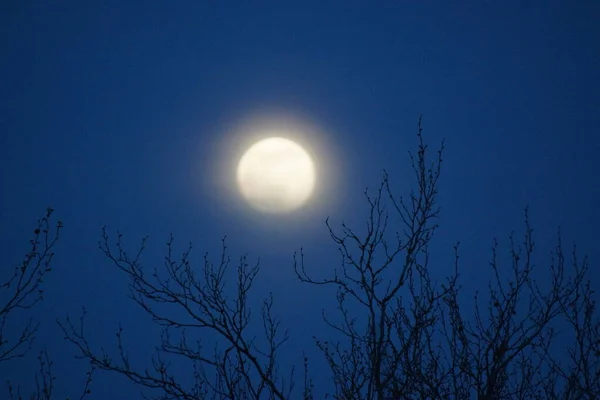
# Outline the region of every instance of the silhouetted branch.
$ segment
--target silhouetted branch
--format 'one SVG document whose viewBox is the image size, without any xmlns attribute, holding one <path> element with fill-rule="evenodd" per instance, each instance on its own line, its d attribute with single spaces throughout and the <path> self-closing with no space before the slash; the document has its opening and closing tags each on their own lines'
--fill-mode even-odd
<svg viewBox="0 0 600 400">
<path fill-rule="evenodd" d="M 50 220 L 54 209 L 48 208 L 45 217 L 38 221 L 37 226 L 34 231 L 34 237 L 30 241 L 30 248 L 20 265 L 14 267 L 12 274 L 4 283 L 0 284 L 0 362 L 4 362 L 14 358 L 22 357 L 30 350 L 38 328 L 38 324 L 29 319 L 14 338 L 10 336 L 7 327 L 12 325 L 9 321 L 11 316 L 16 312 L 32 308 L 43 299 L 43 293 L 42 285 L 44 276 L 51 270 L 50 264 L 54 255 L 53 249 L 58 240 L 63 225 L 61 221 L 56 222 L 56 227 L 52 228 Z M 18 330 L 11 326 L 11 333 Z"/>
<path fill-rule="evenodd" d="M 28 397 L 23 397 L 20 388 L 14 388 L 10 382 L 8 384 L 8 388 L 10 400 L 25 400 L 26 398 L 30 400 L 51 400 L 56 397 L 53 396 L 56 378 L 53 373 L 52 368 L 54 364 L 51 360 L 45 347 L 39 354 L 37 358 L 39 366 L 39 372 L 35 377 L 35 391 L 31 392 Z M 81 395 L 77 398 L 80 400 L 84 400 L 91 392 L 90 386 L 92 381 L 92 376 L 95 369 L 92 365 L 86 375 L 86 380 Z"/>
<path fill-rule="evenodd" d="M 453 380 L 450 386 L 455 395 L 464 395 L 474 392 L 481 399 L 524 399 L 571 398 L 560 395 L 557 388 L 541 391 L 551 381 L 556 381 L 556 365 L 550 351 L 555 335 L 555 327 L 561 317 L 565 317 L 566 304 L 571 304 L 577 297 L 587 270 L 585 263 L 578 264 L 575 257 L 571 278 L 565 275 L 565 261 L 560 235 L 553 260 L 548 269 L 551 280 L 550 288 L 544 292 L 533 278 L 534 266 L 533 261 L 534 243 L 527 209 L 525 215 L 525 234 L 522 246 L 516 247 L 513 234 L 510 238 L 511 277 L 506 283 L 502 278 L 500 263 L 497 258 L 498 242 L 493 242 L 491 267 L 494 273 L 494 281 L 489 283 L 489 297 L 486 316 L 479 306 L 479 297 L 475 295 L 474 318 L 468 318 L 461 313 L 456 290 L 452 292 L 445 298 L 447 306 L 444 328 Z"/>
<path fill-rule="evenodd" d="M 419 145 L 416 158 L 410 155 L 418 191 L 411 192 L 407 200 L 395 197 L 390 187 L 388 175 L 386 171 L 375 195 L 364 192 L 369 206 L 365 231 L 361 234 L 341 222 L 341 233 L 336 233 L 327 220 L 330 236 L 338 246 L 341 264 L 332 277 L 317 279 L 310 277 L 305 268 L 303 251 L 298 258 L 294 257 L 294 268 L 301 282 L 319 285 L 333 285 L 337 291 L 338 308 L 342 322 L 335 322 L 324 314 L 324 322 L 344 339 L 333 343 L 317 339 L 316 344 L 323 352 L 332 371 L 336 390 L 335 399 L 382 399 L 397 396 L 401 386 L 413 385 L 416 377 L 436 359 L 428 357 L 428 348 L 442 297 L 454 287 L 455 279 L 451 279 L 441 291 L 435 289 L 428 272 L 428 245 L 438 225 L 432 222 L 439 212 L 436 201 L 437 183 L 441 170 L 443 143 L 434 162 L 430 164 L 427 159 L 427 148 L 423 140 L 421 123 L 419 119 L 418 139 Z M 403 225 L 402 232 L 389 233 L 391 215 Z M 404 304 L 401 288 L 406 288 L 411 296 L 412 304 Z M 399 379 L 405 380 L 400 386 Z"/>
<path fill-rule="evenodd" d="M 429 244 L 437 226 L 432 220 L 440 213 L 436 203 L 437 186 L 442 158 L 443 144 L 434 163 L 429 163 L 419 121 L 419 151 L 411 159 L 417 185 L 406 200 L 393 196 L 386 172 L 375 195 L 365 193 L 368 209 L 366 229 L 361 233 L 341 223 L 341 233 L 335 232 L 327 219 L 327 228 L 340 253 L 340 265 L 329 278 L 315 279 L 307 273 L 303 251 L 294 256 L 294 269 L 301 282 L 336 287 L 339 319 L 323 314 L 324 321 L 338 338 L 334 342 L 315 338 L 331 370 L 335 387 L 333 398 L 341 400 L 458 399 L 500 400 L 509 399 L 600 399 L 600 321 L 596 314 L 590 283 L 585 281 L 588 260 L 579 261 L 574 250 L 572 264 L 568 268 L 560 235 L 549 266 L 539 271 L 551 281 L 546 289 L 535 281 L 533 230 L 530 225 L 528 209 L 525 210 L 525 232 L 521 246 L 516 244 L 514 234 L 509 237 L 509 262 L 506 266 L 498 257 L 498 241 L 493 241 L 491 266 L 492 280 L 488 283 L 487 308 L 482 308 L 479 293 L 475 294 L 472 313 L 460 305 L 458 280 L 459 244 L 455 246 L 454 272 L 439 289 L 431 278 L 429 268 Z M 574 338 L 557 338 L 558 327 L 571 326 Z M 392 215 L 397 217 L 402 227 L 402 234 L 389 232 L 393 223 Z M 565 348 L 569 359 L 565 366 Z"/>
<path fill-rule="evenodd" d="M 230 261 L 224 239 L 220 261 L 217 265 L 212 264 L 205 255 L 203 268 L 199 272 L 189 263 L 190 245 L 179 260 L 174 261 L 172 251 L 173 237 L 168 241 L 164 272 L 156 269 L 148 273 L 143 269 L 140 258 L 146 244 L 145 238 L 140 248 L 132 257 L 122 247 L 120 233 L 114 249 L 110 246 L 108 236 L 104 228 L 100 247 L 104 254 L 130 278 L 130 297 L 159 325 L 163 327 L 160 345 L 156 347 L 152 362 L 154 370 L 139 370 L 134 368 L 125 350 L 122 327 L 117 333 L 118 358 L 112 359 L 103 349 L 100 353 L 95 352 L 87 341 L 84 326 L 85 311 L 77 325 L 69 318 L 60 324 L 68 340 L 77 346 L 81 356 L 88 359 L 100 369 L 115 371 L 124 375 L 134 382 L 151 389 L 160 389 L 164 394 L 158 398 L 181 399 L 217 398 L 219 399 L 266 398 L 285 399 L 293 388 L 292 381 L 286 385 L 280 378 L 276 360 L 278 349 L 288 340 L 288 333 L 281 331 L 280 322 L 272 313 L 273 297 L 269 297 L 262 302 L 261 314 L 264 342 L 261 346 L 250 332 L 251 314 L 248 297 L 252 284 L 259 271 L 258 263 L 249 265 L 245 256 L 240 259 L 236 272 L 236 285 L 232 293 L 226 283 L 230 269 Z M 184 385 L 182 378 L 171 374 L 167 357 L 187 360 L 193 368 L 192 385 Z M 191 339 L 203 331 L 210 331 L 220 337 L 212 354 L 206 352 L 202 347 L 204 341 Z"/>
</svg>

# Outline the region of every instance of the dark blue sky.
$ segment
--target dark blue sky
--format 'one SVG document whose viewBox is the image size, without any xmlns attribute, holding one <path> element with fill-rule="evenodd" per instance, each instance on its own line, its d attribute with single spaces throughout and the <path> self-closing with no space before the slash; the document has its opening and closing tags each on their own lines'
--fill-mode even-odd
<svg viewBox="0 0 600 400">
<path fill-rule="evenodd" d="M 20 260 L 36 220 L 50 204 L 65 225 L 52 272 L 46 282 L 46 300 L 31 314 L 44 324 L 37 345 L 46 344 L 57 365 L 58 392 L 65 394 L 80 387 L 84 364 L 71 358 L 74 348 L 63 342 L 54 318 L 77 315 L 82 305 L 88 308 L 94 344 L 111 348 L 118 321 L 122 321 L 137 362 L 144 366 L 158 337 L 146 317 L 126 298 L 127 280 L 97 249 L 102 226 L 123 231 L 127 245 L 136 246 L 143 235 L 151 236 L 144 263 L 160 265 L 169 233 L 173 233 L 181 250 L 192 240 L 199 267 L 204 251 L 218 257 L 220 237 L 227 234 L 231 256 L 261 257 L 262 270 L 255 287 L 257 297 L 274 292 L 277 312 L 292 335 L 286 361 L 299 362 L 302 348 L 315 355 L 310 336 L 329 333 L 320 321 L 320 308 L 335 301 L 331 290 L 303 286 L 294 279 L 291 254 L 303 245 L 311 268 L 329 272 L 339 261 L 324 224 L 325 217 L 362 224 L 367 210 L 361 192 L 378 184 L 381 169 L 387 169 L 399 194 L 410 190 L 409 150 L 415 150 L 417 118 L 423 114 L 425 140 L 435 148 L 444 137 L 447 141 L 440 187 L 440 228 L 434 242 L 435 273 L 451 273 L 453 242 L 461 241 L 464 291 L 485 286 L 494 235 L 504 244 L 511 229 L 522 230 L 523 208 L 529 204 L 542 266 L 552 248 L 559 225 L 568 246 L 573 244 L 590 256 L 595 282 L 600 251 L 597 246 L 600 136 L 600 3 L 593 1 L 313 1 L 291 2 L 196 1 L 158 2 L 112 1 L 93 2 L 27 0 L 0 8 L 0 189 L 0 239 L 4 273 Z M 246 205 L 235 192 L 233 175 L 228 173 L 243 142 L 248 121 L 255 120 L 292 119 L 313 129 L 301 138 L 323 166 L 317 199 L 292 216 L 265 217 Z M 123 377 L 102 373 L 92 388 L 98 398 L 129 399 L 137 391 Z M 34 356 L 0 368 L 0 376 L 27 381 L 36 366 Z M 327 380 L 321 357 L 313 361 L 321 382 Z"/>
</svg>

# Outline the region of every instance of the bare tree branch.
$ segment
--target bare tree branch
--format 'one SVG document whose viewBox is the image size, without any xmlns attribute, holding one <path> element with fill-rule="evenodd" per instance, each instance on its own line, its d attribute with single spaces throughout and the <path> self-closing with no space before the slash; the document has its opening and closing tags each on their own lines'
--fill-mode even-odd
<svg viewBox="0 0 600 400">
<path fill-rule="evenodd" d="M 272 314 L 273 299 L 271 295 L 264 300 L 260 311 L 263 334 L 262 341 L 251 333 L 251 309 L 248 303 L 248 294 L 259 271 L 258 263 L 249 266 L 246 256 L 241 257 L 236 270 L 236 284 L 232 291 L 227 285 L 231 261 L 223 238 L 220 263 L 213 265 L 205 254 L 203 269 L 199 271 L 191 266 L 189 259 L 191 244 L 176 262 L 173 255 L 173 237 L 168 242 L 164 270 L 154 269 L 148 273 L 142 266 L 140 258 L 146 244 L 146 238 L 132 257 L 123 249 L 120 233 L 113 250 L 105 228 L 99 249 L 130 279 L 130 296 L 163 330 L 160 344 L 155 349 L 151 370 L 134 368 L 125 350 L 122 327 L 117 333 L 118 356 L 113 360 L 106 351 L 95 352 L 87 340 L 84 325 L 85 310 L 77 325 L 69 318 L 59 323 L 67 339 L 78 347 L 81 357 L 87 358 L 98 368 L 117 372 L 126 376 L 135 383 L 151 389 L 159 389 L 159 399 L 195 399 L 204 398 L 233 399 L 288 398 L 293 386 L 291 381 L 286 384 L 279 374 L 277 359 L 278 350 L 288 339 L 288 333 L 281 330 L 280 321 Z M 192 384 L 186 384 L 184 378 L 171 374 L 169 358 L 188 361 L 194 371 L 191 377 Z M 212 353 L 204 351 L 200 334 L 208 330 L 219 337 Z"/>
<path fill-rule="evenodd" d="M 20 265 L 14 267 L 12 274 L 0 286 L 0 363 L 16 358 L 23 357 L 31 348 L 39 325 L 30 318 L 16 335 L 11 334 L 18 330 L 9 321 L 15 313 L 32 308 L 43 299 L 44 292 L 42 288 L 43 279 L 46 273 L 51 271 L 50 265 L 54 255 L 53 249 L 58 240 L 63 226 L 61 221 L 57 222 L 55 227 L 51 227 L 52 208 L 48 208 L 45 217 L 38 221 L 33 237 L 30 241 L 30 248 Z"/>
<path fill-rule="evenodd" d="M 39 366 L 39 372 L 35 377 L 35 390 L 31 392 L 27 398 L 30 400 L 51 400 L 55 398 L 54 394 L 55 382 L 56 379 L 53 373 L 52 368 L 54 363 L 51 361 L 46 348 L 44 348 L 39 354 L 37 358 Z M 83 400 L 91 393 L 90 385 L 91 385 L 93 373 L 95 369 L 92 365 L 86 375 L 86 380 L 82 391 L 78 399 Z M 14 388 L 9 381 L 8 386 L 10 400 L 24 400 L 25 398 L 21 393 L 20 388 Z"/>
<path fill-rule="evenodd" d="M 309 276 L 305 268 L 303 251 L 294 261 L 294 267 L 299 280 L 310 284 L 335 286 L 337 291 L 338 309 L 342 322 L 335 322 L 324 314 L 324 322 L 344 339 L 333 343 L 317 339 L 316 344 L 323 352 L 332 371 L 336 389 L 334 399 L 381 399 L 397 396 L 401 386 L 414 385 L 414 378 L 436 361 L 435 354 L 429 358 L 422 347 L 428 344 L 426 338 L 433 334 L 432 330 L 442 297 L 453 288 L 455 280 L 451 280 L 441 291 L 435 288 L 428 272 L 428 246 L 438 224 L 433 223 L 439 212 L 436 201 L 437 185 L 441 170 L 443 144 L 437 154 L 437 159 L 430 165 L 427 156 L 427 147 L 423 141 L 421 120 L 419 120 L 418 138 L 419 145 L 416 157 L 410 155 L 418 189 L 410 193 L 408 200 L 396 198 L 391 189 L 386 171 L 375 195 L 365 194 L 369 209 L 365 231 L 362 235 L 342 222 L 341 234 L 336 233 L 327 220 L 329 232 L 340 253 L 341 264 L 332 277 L 317 280 Z M 402 232 L 389 233 L 390 209 L 403 226 Z M 399 291 L 406 287 L 413 295 L 411 304 L 404 303 Z"/>
</svg>

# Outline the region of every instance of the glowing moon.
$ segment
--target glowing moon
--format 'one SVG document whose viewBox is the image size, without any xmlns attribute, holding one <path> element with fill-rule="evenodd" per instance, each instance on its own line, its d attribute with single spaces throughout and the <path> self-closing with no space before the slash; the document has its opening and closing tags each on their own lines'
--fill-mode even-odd
<svg viewBox="0 0 600 400">
<path fill-rule="evenodd" d="M 313 191 L 315 180 L 315 169 L 312 159 L 304 149 L 293 141 L 279 137 L 272 137 L 259 141 L 251 146 L 240 159 L 237 169 L 237 181 L 239 189 L 244 198 L 253 206 L 262 212 L 277 213 L 288 212 L 298 208 L 305 203 Z"/>
</svg>

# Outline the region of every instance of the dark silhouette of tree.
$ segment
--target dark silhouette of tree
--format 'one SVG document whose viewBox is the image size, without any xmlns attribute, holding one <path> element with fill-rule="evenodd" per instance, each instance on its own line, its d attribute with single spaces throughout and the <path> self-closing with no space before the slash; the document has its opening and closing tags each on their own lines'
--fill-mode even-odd
<svg viewBox="0 0 600 400">
<path fill-rule="evenodd" d="M 70 318 L 60 324 L 67 338 L 77 346 L 82 356 L 88 358 L 96 367 L 121 373 L 137 384 L 162 391 L 163 399 L 192 399 L 215 398 L 245 399 L 264 398 L 287 399 L 293 389 L 293 379 L 285 380 L 278 369 L 277 350 L 288 340 L 288 334 L 281 329 L 279 320 L 272 313 L 273 297 L 263 299 L 260 316 L 264 339 L 261 344 L 249 330 L 252 321 L 248 293 L 259 270 L 258 263 L 250 265 L 246 257 L 241 257 L 235 270 L 231 272 L 231 263 L 224 238 L 220 260 L 214 265 L 205 254 L 203 269 L 198 272 L 189 261 L 191 243 L 179 260 L 173 257 L 173 237 L 168 241 L 164 272 L 157 269 L 146 271 L 139 260 L 146 243 L 145 238 L 139 251 L 130 256 L 123 248 L 120 233 L 113 250 L 105 229 L 100 248 L 109 259 L 130 278 L 130 297 L 163 328 L 160 344 L 156 347 L 151 369 L 137 370 L 133 368 L 124 346 L 122 327 L 117 334 L 118 355 L 116 361 L 105 352 L 95 353 L 85 337 L 84 313 L 76 327 Z M 170 372 L 168 356 L 189 360 L 191 373 L 189 377 L 176 376 Z M 214 349 L 206 350 L 201 335 L 207 331 L 220 337 Z M 228 290 L 227 277 L 235 278 L 234 290 Z"/>
<path fill-rule="evenodd" d="M 42 286 L 44 276 L 51 271 L 50 265 L 54 254 L 53 250 L 59 238 L 62 223 L 58 221 L 55 228 L 51 227 L 50 221 L 53 212 L 53 208 L 48 208 L 45 217 L 38 221 L 33 237 L 30 241 L 30 247 L 23 260 L 20 264 L 8 270 L 10 275 L 0 285 L 0 363 L 25 356 L 31 350 L 39 325 L 30 319 L 20 328 L 16 329 L 10 321 L 16 312 L 31 309 L 44 298 Z M 11 326 L 11 332 L 7 329 Z"/>
<path fill-rule="evenodd" d="M 19 327 L 14 321 L 16 313 L 22 313 L 33 308 L 44 299 L 44 292 L 43 285 L 46 274 L 52 271 L 51 265 L 54 255 L 54 249 L 60 237 L 60 233 L 63 228 L 63 223 L 59 220 L 53 223 L 53 208 L 47 208 L 45 216 L 38 221 L 33 233 L 33 237 L 29 242 L 30 247 L 21 263 L 14 268 L 9 270 L 10 274 L 0 286 L 0 364 L 5 364 L 17 358 L 25 357 L 32 350 L 34 341 L 39 330 L 39 323 L 30 318 Z M 52 370 L 53 364 L 45 347 L 37 355 L 39 371 L 35 375 L 35 387 L 25 398 L 19 387 L 14 387 L 11 381 L 7 382 L 9 398 L 13 400 L 49 400 L 53 398 L 54 383 L 55 379 Z M 86 381 L 79 400 L 83 400 L 90 391 L 93 367 L 86 373 Z"/>
<path fill-rule="evenodd" d="M 340 255 L 340 265 L 324 278 L 313 278 L 303 250 L 294 256 L 294 271 L 303 283 L 335 288 L 338 315 L 323 314 L 324 323 L 332 330 L 329 337 L 314 338 L 331 371 L 334 390 L 325 397 L 341 400 L 458 399 L 600 399 L 600 322 L 595 311 L 594 293 L 586 276 L 588 268 L 587 259 L 580 259 L 574 249 L 568 261 L 559 232 L 551 263 L 535 267 L 533 232 L 526 209 L 522 243 L 511 234 L 507 261 L 498 256 L 499 243 L 494 240 L 490 269 L 493 278 L 485 291 L 475 293 L 473 302 L 460 303 L 459 244 L 454 247 L 455 254 L 444 270 L 453 270 L 450 276 L 437 279 L 431 275 L 430 244 L 437 227 L 437 188 L 442 166 L 443 143 L 431 161 L 419 121 L 417 154 L 410 156 L 415 178 L 415 188 L 404 198 L 393 193 L 387 172 L 374 193 L 365 192 L 368 207 L 365 227 L 357 230 L 343 223 L 338 231 L 327 219 L 327 227 Z M 130 297 L 163 329 L 160 343 L 156 346 L 150 368 L 135 368 L 128 357 L 121 327 L 117 332 L 116 357 L 94 347 L 86 337 L 84 313 L 78 322 L 68 318 L 60 323 L 67 339 L 75 345 L 80 355 L 99 369 L 116 372 L 154 393 L 157 399 L 313 399 L 313 383 L 309 376 L 308 360 L 304 357 L 302 386 L 294 389 L 294 371 L 280 371 L 277 355 L 289 336 L 272 312 L 273 299 L 270 295 L 263 301 L 259 318 L 251 314 L 248 295 L 260 268 L 242 256 L 233 270 L 224 240 L 220 259 L 215 265 L 205 256 L 203 269 L 192 268 L 189 258 L 191 244 L 179 259 L 173 255 L 173 237 L 168 242 L 164 268 L 144 268 L 140 259 L 147 240 L 132 254 L 123 249 L 120 233 L 112 245 L 105 228 L 99 248 L 130 280 Z M 175 360 L 185 360 L 191 366 L 189 377 L 174 374 L 171 365 Z M 545 286 L 536 281 L 537 274 L 551 283 Z M 213 336 L 217 338 L 213 346 L 205 345 Z M 256 335 L 256 326 L 262 327 L 262 337 Z"/>
<path fill-rule="evenodd" d="M 45 347 L 37 356 L 39 370 L 35 375 L 35 389 L 29 391 L 29 395 L 24 397 L 19 387 L 14 388 L 10 382 L 8 384 L 8 391 L 10 400 L 51 400 L 57 398 L 54 394 L 55 384 L 56 378 L 53 372 L 53 367 L 54 363 L 51 359 Z M 95 370 L 93 365 L 85 375 L 85 381 L 83 389 L 76 399 L 83 400 L 91 393 L 91 386 L 93 374 Z M 66 400 L 70 400 L 69 396 Z"/>
<path fill-rule="evenodd" d="M 534 242 L 527 209 L 525 213 L 525 233 L 522 245 L 518 246 L 511 234 L 509 266 L 503 267 L 497 257 L 498 241 L 493 242 L 491 267 L 495 281 L 488 283 L 489 297 L 486 312 L 480 309 L 481 302 L 476 292 L 472 311 L 460 306 L 458 276 L 459 246 L 455 246 L 454 273 L 438 286 L 430 274 L 429 262 L 430 256 L 429 245 L 436 228 L 435 218 L 439 211 L 436 201 L 437 186 L 442 160 L 443 143 L 433 163 L 428 164 L 427 147 L 423 141 L 419 122 L 419 147 L 416 157 L 411 156 L 417 189 L 405 199 L 396 197 L 391 190 L 387 173 L 374 196 L 365 193 L 369 205 L 366 229 L 361 235 L 343 223 L 339 234 L 328 224 L 329 231 L 340 252 L 340 267 L 327 279 L 312 279 L 305 270 L 302 252 L 294 265 L 299 279 L 310 284 L 334 286 L 337 293 L 339 320 L 335 321 L 324 314 L 324 321 L 343 339 L 332 342 L 317 338 L 316 343 L 324 354 L 333 374 L 336 399 L 543 399 L 567 399 L 600 398 L 600 345 L 600 321 L 594 314 L 593 292 L 586 278 L 587 259 L 579 260 L 574 250 L 569 271 L 559 232 L 552 263 L 541 271 L 552 283 L 545 291 L 536 282 L 534 276 Z M 568 350 L 569 366 L 561 365 L 563 343 L 555 340 L 557 323 L 564 327 L 566 321 L 575 333 L 575 344 Z M 390 231 L 390 218 L 401 221 L 402 232 Z"/>
<path fill-rule="evenodd" d="M 449 293 L 456 283 L 454 279 L 439 292 L 433 289 L 428 273 L 428 246 L 437 225 L 433 222 L 439 211 L 436 203 L 437 183 L 441 170 L 443 143 L 434 164 L 428 166 L 420 126 L 418 136 L 420 143 L 416 159 L 411 155 L 412 164 L 417 180 L 418 191 L 411 193 L 408 201 L 394 199 L 390 189 L 388 175 L 384 173 L 383 179 L 375 195 L 365 194 L 369 206 L 366 230 L 362 235 L 342 222 L 341 233 L 336 233 L 327 220 L 327 225 L 332 239 L 338 247 L 340 255 L 340 266 L 330 278 L 315 280 L 307 275 L 302 252 L 299 261 L 294 264 L 296 273 L 300 280 L 310 284 L 335 286 L 341 322 L 334 322 L 324 314 L 324 322 L 345 338 L 344 342 L 331 343 L 317 339 L 317 345 L 323 352 L 333 374 L 336 387 L 336 398 L 351 399 L 380 399 L 389 397 L 388 388 L 408 378 L 407 372 L 414 374 L 433 360 L 423 359 L 409 361 L 407 351 L 425 351 L 423 339 L 431 335 L 438 301 Z M 404 226 L 403 232 L 389 232 L 390 217 L 385 204 L 387 196 Z M 408 310 L 402 301 L 406 296 L 402 289 L 408 289 L 414 303 Z M 406 365 L 415 371 L 401 371 Z M 411 382 L 405 382 L 401 385 L 405 387 Z M 419 354 L 425 358 L 429 354 Z"/>
</svg>

